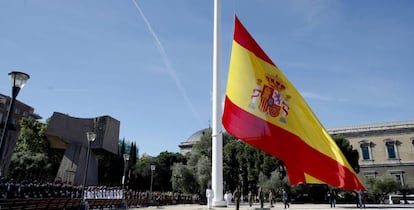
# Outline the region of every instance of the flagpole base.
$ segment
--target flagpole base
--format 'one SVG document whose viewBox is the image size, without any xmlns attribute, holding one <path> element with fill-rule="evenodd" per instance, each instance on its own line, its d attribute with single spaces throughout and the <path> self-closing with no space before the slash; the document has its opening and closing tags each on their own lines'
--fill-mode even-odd
<svg viewBox="0 0 414 210">
<path fill-rule="evenodd" d="M 227 202 L 223 200 L 219 201 L 213 201 L 213 207 L 227 207 Z"/>
</svg>

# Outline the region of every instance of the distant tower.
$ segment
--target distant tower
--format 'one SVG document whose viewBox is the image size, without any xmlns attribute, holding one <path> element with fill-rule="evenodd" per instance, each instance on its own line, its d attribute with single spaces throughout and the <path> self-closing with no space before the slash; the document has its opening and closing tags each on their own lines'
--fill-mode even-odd
<svg viewBox="0 0 414 210">
<path fill-rule="evenodd" d="M 52 117 L 46 132 L 47 137 L 50 143 L 53 148 L 65 149 L 65 153 L 60 165 L 56 178 L 66 182 L 78 185 L 82 184 L 86 163 L 87 148 L 88 144 L 86 134 L 86 132 L 92 131 L 97 134 L 96 140 L 91 145 L 91 152 L 88 167 L 87 185 L 98 185 L 98 162 L 94 153 L 99 152 L 109 152 L 114 154 L 118 154 L 118 146 L 120 122 L 117 120 L 109 116 L 102 116 L 94 118 L 76 118 L 61 113 L 55 112 Z"/>
</svg>

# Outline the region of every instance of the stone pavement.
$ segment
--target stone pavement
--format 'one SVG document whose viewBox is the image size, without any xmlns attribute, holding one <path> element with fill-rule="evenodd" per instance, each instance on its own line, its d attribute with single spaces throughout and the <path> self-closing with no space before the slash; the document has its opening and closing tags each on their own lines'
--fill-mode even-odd
<svg viewBox="0 0 414 210">
<path fill-rule="evenodd" d="M 165 210 L 208 210 L 207 205 L 189 204 L 184 204 L 180 205 L 174 205 L 155 207 L 154 206 L 138 208 L 130 208 L 128 209 L 141 210 L 158 210 L 156 209 Z M 358 209 L 355 204 L 337 204 L 335 208 L 330 208 L 329 204 L 291 204 L 289 209 L 316 209 L 320 210 L 337 209 Z M 365 209 L 385 209 L 389 210 L 404 209 L 414 209 L 414 204 L 406 205 L 390 205 L 384 204 L 386 205 L 374 204 L 368 204 Z M 240 204 L 240 210 L 259 210 L 260 208 L 259 204 L 255 204 L 251 207 L 245 204 Z M 276 203 L 271 209 L 268 204 L 264 204 L 264 209 L 276 210 L 279 209 L 284 209 L 283 203 Z M 227 207 L 214 207 L 213 210 L 234 210 L 236 209 L 234 205 Z"/>
</svg>

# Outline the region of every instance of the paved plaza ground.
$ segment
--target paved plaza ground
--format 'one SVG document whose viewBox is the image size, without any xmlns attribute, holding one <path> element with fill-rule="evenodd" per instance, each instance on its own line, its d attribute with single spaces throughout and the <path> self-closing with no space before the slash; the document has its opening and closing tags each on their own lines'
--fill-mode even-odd
<svg viewBox="0 0 414 210">
<path fill-rule="evenodd" d="M 316 209 L 320 210 L 337 209 L 358 209 L 355 204 L 337 204 L 335 208 L 330 208 L 329 204 L 291 204 L 289 209 Z M 142 210 L 150 210 L 150 209 L 154 210 L 158 209 L 163 210 L 208 210 L 206 205 L 189 204 L 185 205 L 175 205 L 155 207 L 153 206 L 149 207 L 135 208 L 131 208 L 129 209 Z M 366 205 L 366 209 L 384 209 L 388 210 L 401 209 L 414 209 L 414 204 L 406 205 L 386 205 L 374 204 Z M 255 204 L 251 207 L 247 205 L 243 204 L 240 206 L 240 210 L 256 210 L 260 209 L 259 204 Z M 276 203 L 271 209 L 267 203 L 263 207 L 271 210 L 284 209 L 283 203 Z M 213 210 L 231 210 L 236 209 L 234 205 L 229 206 L 231 207 L 214 207 Z"/>
</svg>

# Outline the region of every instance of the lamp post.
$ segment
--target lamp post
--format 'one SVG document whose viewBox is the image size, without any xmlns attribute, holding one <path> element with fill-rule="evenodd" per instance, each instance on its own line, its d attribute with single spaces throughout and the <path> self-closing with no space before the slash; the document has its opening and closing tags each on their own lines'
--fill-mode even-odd
<svg viewBox="0 0 414 210">
<path fill-rule="evenodd" d="M 91 147 L 91 143 L 96 140 L 96 133 L 92 132 L 86 132 L 88 144 L 86 162 L 84 176 L 83 180 L 81 200 L 80 207 L 81 210 L 88 209 L 88 206 L 85 197 L 85 192 L 87 181 L 87 176 L 89 161 Z"/>
<path fill-rule="evenodd" d="M 12 116 L 16 98 L 20 90 L 25 86 L 26 82 L 30 77 L 28 74 L 22 72 L 14 71 L 13 71 L 8 74 L 10 76 L 12 89 L 12 96 L 6 120 L 4 124 L 4 125 L 0 142 L 0 177 L 4 176 L 3 175 L 3 160 L 4 162 L 3 153 L 4 149 L 6 140 L 7 139 L 8 131 L 9 130 L 8 125 Z"/>
<path fill-rule="evenodd" d="M 126 181 L 126 174 L 128 166 L 129 156 L 130 158 L 129 154 L 123 154 L 124 164 L 124 170 L 122 180 L 122 202 L 120 208 L 125 209 L 127 208 L 127 203 L 125 199 L 126 199 L 125 185 Z"/>
<path fill-rule="evenodd" d="M 129 154 L 123 154 L 124 162 L 124 171 L 122 181 L 122 188 L 124 191 L 125 187 L 126 177 L 126 173 L 128 165 L 129 158 Z"/>
<path fill-rule="evenodd" d="M 151 175 L 150 190 L 150 197 L 151 195 L 150 199 L 152 199 L 152 196 L 153 192 L 152 194 L 153 179 L 153 174 L 155 170 L 156 166 L 155 165 L 151 165 L 150 167 L 151 171 Z"/>
</svg>

